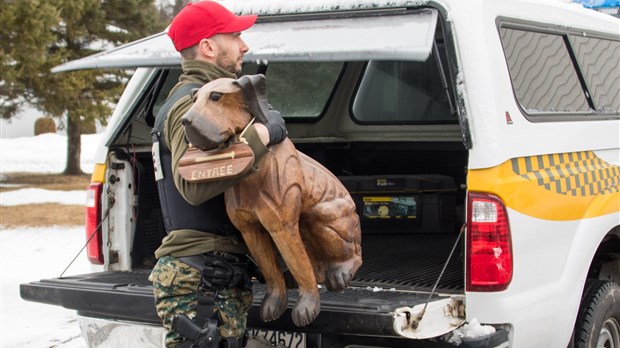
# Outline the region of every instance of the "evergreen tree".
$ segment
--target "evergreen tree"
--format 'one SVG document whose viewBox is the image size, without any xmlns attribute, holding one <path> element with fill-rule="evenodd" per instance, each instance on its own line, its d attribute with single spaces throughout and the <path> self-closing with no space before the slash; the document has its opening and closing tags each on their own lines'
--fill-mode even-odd
<svg viewBox="0 0 620 348">
<path fill-rule="evenodd" d="M 29 101 L 35 103 L 37 99 L 37 91 L 42 89 L 44 84 L 38 72 L 48 70 L 55 64 L 62 62 L 58 52 L 49 54 L 40 48 L 50 45 L 56 38 L 49 28 L 56 25 L 60 22 L 59 12 L 56 7 L 48 3 L 28 0 L 20 1 L 5 1 L 0 8 L 0 20 L 3 24 L 0 28 L 0 79 L 0 116 L 5 119 L 12 117 L 20 108 L 23 104 Z"/>
<path fill-rule="evenodd" d="M 50 116 L 65 117 L 68 142 L 67 161 L 65 174 L 80 174 L 81 135 L 80 122 L 104 122 L 111 113 L 111 107 L 120 95 L 128 73 L 121 70 L 86 70 L 55 74 L 50 73 L 51 68 L 62 63 L 89 55 L 110 47 L 161 31 L 167 23 L 162 22 L 153 0 L 4 0 L 0 10 L 0 19 L 3 24 L 0 28 L 0 110 L 3 118 L 11 118 L 26 102 Z"/>
<path fill-rule="evenodd" d="M 180 12 L 188 3 L 193 2 L 192 0 L 173 0 L 175 1 L 169 0 L 171 1 L 164 1 L 160 2 L 159 9 L 160 18 L 162 23 L 169 24 L 174 16 Z"/>
</svg>

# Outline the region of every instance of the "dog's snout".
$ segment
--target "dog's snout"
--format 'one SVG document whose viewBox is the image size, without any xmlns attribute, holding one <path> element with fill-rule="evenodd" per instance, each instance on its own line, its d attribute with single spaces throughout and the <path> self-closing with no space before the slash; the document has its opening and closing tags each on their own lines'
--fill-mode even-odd
<svg viewBox="0 0 620 348">
<path fill-rule="evenodd" d="M 205 118 L 191 109 L 180 119 L 183 126 L 187 140 L 194 146 L 203 150 L 208 150 L 216 148 L 222 141 L 221 136 Z"/>
</svg>

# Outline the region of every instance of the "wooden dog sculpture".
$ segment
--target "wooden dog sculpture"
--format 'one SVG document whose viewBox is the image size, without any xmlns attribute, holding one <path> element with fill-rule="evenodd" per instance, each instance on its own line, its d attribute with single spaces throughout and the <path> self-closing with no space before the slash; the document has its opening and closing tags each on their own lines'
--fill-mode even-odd
<svg viewBox="0 0 620 348">
<path fill-rule="evenodd" d="M 300 295 L 292 311 L 292 318 L 295 325 L 304 326 L 312 322 L 320 312 L 320 298 L 317 283 L 325 284 L 328 290 L 339 291 L 346 288 L 361 264 L 361 234 L 359 220 L 352 198 L 338 179 L 319 163 L 295 149 L 293 143 L 287 138 L 282 143 L 273 145 L 259 164 L 259 170 L 225 192 L 226 210 L 232 222 L 240 231 L 252 255 L 265 278 L 267 290 L 260 309 L 262 321 L 271 321 L 281 316 L 288 306 L 288 297 L 283 272 L 278 265 L 278 251 L 297 283 Z M 188 139 L 193 145 L 204 149 L 225 146 L 249 124 L 255 115 L 258 120 L 266 120 L 268 108 L 264 75 L 252 75 L 234 79 L 223 78 L 212 81 L 193 94 L 194 104 L 183 119 L 187 134 L 201 134 L 197 139 Z"/>
</svg>

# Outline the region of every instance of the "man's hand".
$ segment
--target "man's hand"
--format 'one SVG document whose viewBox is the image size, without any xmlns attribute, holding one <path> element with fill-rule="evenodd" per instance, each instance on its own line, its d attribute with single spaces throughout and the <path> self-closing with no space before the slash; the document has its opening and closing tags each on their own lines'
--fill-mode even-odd
<svg viewBox="0 0 620 348">
<path fill-rule="evenodd" d="M 218 257 L 207 256 L 205 259 L 201 282 L 203 287 L 210 290 L 220 290 L 231 286 L 232 277 L 234 271 L 229 263 Z"/>
<path fill-rule="evenodd" d="M 284 120 L 280 114 L 277 110 L 272 109 L 267 113 L 267 122 L 262 122 L 257 119 L 255 126 L 261 140 L 267 146 L 277 144 L 283 141 L 287 136 L 287 132 Z"/>
<path fill-rule="evenodd" d="M 214 291 L 226 288 L 231 288 L 251 289 L 252 285 L 252 282 L 246 270 L 247 266 L 247 262 L 230 262 L 222 257 L 220 256 L 205 256 L 201 282 L 202 287 Z"/>
<path fill-rule="evenodd" d="M 260 123 L 254 123 L 254 127 L 263 145 L 267 146 L 269 142 L 269 132 L 267 128 L 264 124 Z"/>
</svg>

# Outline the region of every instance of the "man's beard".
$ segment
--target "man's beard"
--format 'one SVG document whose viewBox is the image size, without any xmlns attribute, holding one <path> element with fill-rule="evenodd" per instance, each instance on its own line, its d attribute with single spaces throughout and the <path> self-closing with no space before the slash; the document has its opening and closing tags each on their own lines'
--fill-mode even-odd
<svg viewBox="0 0 620 348">
<path fill-rule="evenodd" d="M 241 68 L 237 68 L 237 60 L 235 60 L 231 59 L 231 55 L 226 52 L 222 52 L 222 54 L 218 55 L 216 58 L 216 63 L 217 65 L 225 70 L 237 75 L 241 72 Z"/>
</svg>

